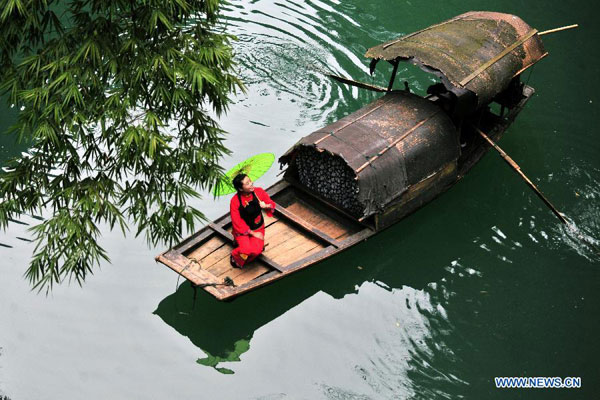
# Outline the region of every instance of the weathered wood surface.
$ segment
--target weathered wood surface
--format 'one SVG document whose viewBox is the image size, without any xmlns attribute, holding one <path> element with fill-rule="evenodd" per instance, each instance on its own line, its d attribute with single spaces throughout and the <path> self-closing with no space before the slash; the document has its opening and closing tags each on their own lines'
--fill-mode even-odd
<svg viewBox="0 0 600 400">
<path fill-rule="evenodd" d="M 286 266 L 300 258 L 301 258 L 312 252 L 315 248 L 318 249 L 325 247 L 317 241 L 305 236 L 299 235 L 288 241 L 286 247 L 286 251 L 283 251 L 273 256 L 274 260 L 282 265 L 286 268 Z"/>
<path fill-rule="evenodd" d="M 265 235 L 265 250 L 263 253 L 266 257 L 272 258 L 276 255 L 284 251 L 289 247 L 288 245 L 289 241 L 298 236 L 303 236 L 302 232 L 284 222 L 278 222 L 271 226 L 272 229 L 267 228 Z"/>
<path fill-rule="evenodd" d="M 225 231 L 224 229 L 213 223 L 210 223 L 208 226 L 221 236 L 225 238 L 231 243 L 234 241 L 233 235 L 229 232 Z M 282 267 L 280 265 L 261 254 L 258 258 L 263 262 L 273 268 L 277 270 L 282 271 Z M 227 245 L 230 247 L 229 252 L 234 249 L 232 245 Z M 218 251 L 221 249 L 217 250 Z"/>
<path fill-rule="evenodd" d="M 226 244 L 219 248 L 208 255 L 200 261 L 202 268 L 209 271 L 217 264 L 222 260 L 229 257 L 230 254 L 234 247 L 230 244 Z"/>
<path fill-rule="evenodd" d="M 264 265 L 260 260 L 257 260 L 252 263 L 246 268 L 242 269 L 234 269 L 234 272 L 231 277 L 236 285 L 239 286 L 244 284 L 270 271 L 273 271 L 272 269 Z M 282 274 L 278 271 L 275 271 L 278 274 Z M 232 289 L 235 290 L 235 288 Z"/>
<path fill-rule="evenodd" d="M 343 223 L 325 214 L 319 210 L 300 199 L 297 200 L 297 201 L 289 205 L 287 209 L 333 238 L 341 240 L 353 233 L 353 230 L 344 225 Z"/>
<path fill-rule="evenodd" d="M 207 240 L 203 245 L 196 248 L 192 251 L 185 255 L 189 258 L 194 259 L 201 260 L 214 251 L 226 243 L 222 238 L 217 236 L 213 236 L 213 237 Z"/>
<path fill-rule="evenodd" d="M 158 256 L 157 260 L 166 265 L 194 284 L 199 285 L 210 283 L 220 284 L 224 282 L 218 280 L 218 278 L 208 272 L 196 267 L 194 262 L 176 251 L 171 250 Z M 228 297 L 219 287 L 208 286 L 203 288 L 218 299 L 222 300 Z M 190 268 L 193 264 L 194 268 Z"/>
<path fill-rule="evenodd" d="M 195 247 L 199 243 L 201 242 L 211 235 L 212 235 L 212 232 L 205 228 L 200 231 L 186 239 L 181 243 L 173 248 L 181 253 L 184 253 L 190 249 Z"/>
<path fill-rule="evenodd" d="M 318 237 L 323 240 L 327 242 L 335 247 L 339 247 L 339 243 L 333 238 L 298 216 L 281 206 L 277 204 L 275 211 L 280 214 L 288 220 L 299 226 L 304 229 L 308 233 Z"/>
</svg>

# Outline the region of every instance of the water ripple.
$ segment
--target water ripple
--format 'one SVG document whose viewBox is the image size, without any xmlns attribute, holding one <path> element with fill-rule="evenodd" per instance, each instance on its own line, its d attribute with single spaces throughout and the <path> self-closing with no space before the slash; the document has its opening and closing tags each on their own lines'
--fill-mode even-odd
<svg viewBox="0 0 600 400">
<path fill-rule="evenodd" d="M 453 293 L 448 290 L 445 281 L 430 283 L 426 288 L 421 290 L 406 286 L 397 289 L 385 290 L 386 294 L 373 292 L 377 286 L 367 283 L 361 285 L 359 293 L 362 299 L 375 297 L 379 302 L 384 301 L 386 314 L 381 316 L 384 320 L 378 322 L 379 328 L 369 331 L 372 343 L 367 360 L 354 366 L 355 374 L 382 398 L 447 398 L 469 383 L 462 379 L 455 364 L 459 361 L 453 349 L 445 343 L 445 338 L 454 331 L 445 305 Z M 465 268 L 457 262 L 452 266 L 471 276 L 477 276 L 478 272 L 472 268 Z"/>
<path fill-rule="evenodd" d="M 306 2 L 263 0 L 244 4 L 229 4 L 225 10 L 227 29 L 239 38 L 234 47 L 241 76 L 246 85 L 268 96 L 284 94 L 293 102 L 299 102 L 305 109 L 301 117 L 323 125 L 341 117 L 338 113 L 340 109 L 355 109 L 381 95 L 338 84 L 325 75 L 331 73 L 378 85 L 386 85 L 391 67 L 384 62 L 372 77 L 368 73 L 368 60 L 362 57 L 367 48 L 400 35 L 400 32 L 388 32 L 379 24 L 372 25 L 375 10 L 360 9 L 353 4 L 341 4 L 335 0 L 323 1 L 315 0 Z M 402 65 L 398 71 L 397 82 L 408 81 L 413 91 L 422 92 L 435 79 L 411 65 Z M 301 119 L 296 125 L 304 124 Z"/>
</svg>

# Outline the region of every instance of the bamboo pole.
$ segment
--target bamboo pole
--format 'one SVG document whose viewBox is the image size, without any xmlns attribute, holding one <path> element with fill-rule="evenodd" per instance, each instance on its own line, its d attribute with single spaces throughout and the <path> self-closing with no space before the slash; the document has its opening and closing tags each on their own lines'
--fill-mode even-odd
<svg viewBox="0 0 600 400">
<path fill-rule="evenodd" d="M 325 74 L 330 78 L 342 83 L 349 85 L 378 92 L 387 92 L 388 89 L 378 86 L 353 80 L 349 78 L 344 77 L 331 74 Z"/>
<path fill-rule="evenodd" d="M 356 168 L 355 172 L 358 177 L 358 174 L 375 160 L 390 149 L 396 145 L 410 134 L 432 118 L 437 115 L 440 111 L 438 110 L 426 118 L 422 120 L 393 141 L 384 148 L 378 152 L 375 156 L 372 157 L 357 169 Z"/>
<path fill-rule="evenodd" d="M 570 29 L 577 28 L 578 26 L 578 24 L 572 24 L 574 25 L 570 25 L 552 29 L 541 32 L 538 32 L 538 36 L 541 36 L 547 34 L 561 31 Z"/>
<path fill-rule="evenodd" d="M 393 65 L 393 69 L 392 73 L 387 89 L 388 92 L 391 91 L 393 86 L 396 75 L 400 60 L 398 59 L 396 59 Z"/>
<path fill-rule="evenodd" d="M 572 234 L 574 234 L 580 241 L 588 246 L 596 255 L 600 255 L 600 249 L 598 245 L 580 233 L 577 227 L 571 222 L 567 220 L 563 214 L 559 212 L 541 192 L 524 174 L 514 160 L 509 156 L 494 142 L 483 132 L 480 129 L 473 125 L 473 126 L 477 131 L 494 149 L 498 151 L 501 156 L 525 181 L 553 212 Z"/>
<path fill-rule="evenodd" d="M 521 177 L 527 184 L 538 196 L 551 210 L 559 219 L 564 225 L 569 225 L 568 221 L 564 217 L 552 204 L 533 183 L 521 170 L 518 164 L 509 156 L 493 141 L 482 131 L 479 128 L 475 127 L 477 131 L 501 156 Z"/>
</svg>

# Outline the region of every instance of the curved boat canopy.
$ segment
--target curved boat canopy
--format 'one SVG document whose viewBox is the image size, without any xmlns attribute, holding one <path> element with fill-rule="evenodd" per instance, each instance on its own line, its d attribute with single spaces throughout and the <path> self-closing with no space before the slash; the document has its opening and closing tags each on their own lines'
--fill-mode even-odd
<svg viewBox="0 0 600 400">
<path fill-rule="evenodd" d="M 374 59 L 371 63 L 372 74 L 376 63 L 381 59 L 395 63 L 401 60 L 412 62 L 427 71 L 435 73 L 443 80 L 448 90 L 455 89 L 467 89 L 477 96 L 479 106 L 489 103 L 498 94 L 507 88 L 512 79 L 547 55 L 537 32 L 517 16 L 502 13 L 477 11 L 463 14 L 441 23 L 368 49 L 365 56 Z"/>
<path fill-rule="evenodd" d="M 357 199 L 362 207 L 361 214 L 355 217 L 364 218 L 384 210 L 387 205 L 403 193 L 412 185 L 420 181 L 450 162 L 457 159 L 460 153 L 456 129 L 451 120 L 438 106 L 423 98 L 407 92 L 394 91 L 349 115 L 301 139 L 283 155 L 279 158 L 279 163 L 289 165 L 285 176 L 293 176 L 296 167 L 294 161 L 296 152 L 304 147 L 320 152 L 325 152 L 334 157 L 340 157 L 351 170 L 358 187 Z"/>
</svg>

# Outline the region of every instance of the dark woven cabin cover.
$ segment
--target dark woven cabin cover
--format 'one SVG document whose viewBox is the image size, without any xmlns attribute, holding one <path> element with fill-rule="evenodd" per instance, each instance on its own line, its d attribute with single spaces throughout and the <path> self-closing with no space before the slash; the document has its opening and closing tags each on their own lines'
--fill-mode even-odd
<svg viewBox="0 0 600 400">
<path fill-rule="evenodd" d="M 343 118 L 301 139 L 278 160 L 281 164 L 290 164 L 285 176 L 294 174 L 294 154 L 304 146 L 341 157 L 354 173 L 358 183 L 358 199 L 363 207 L 362 215 L 356 217 L 367 217 L 383 210 L 387 204 L 407 190 L 409 186 L 422 180 L 457 158 L 460 152 L 456 129 L 449 117 L 430 101 L 406 92 L 391 92 L 374 102 Z"/>
<path fill-rule="evenodd" d="M 468 12 L 446 21 L 369 49 L 364 56 L 378 60 L 393 61 L 397 59 L 407 60 L 428 70 L 437 70 L 443 74 L 442 79 L 456 88 L 467 89 L 476 94 L 479 106 L 487 104 L 499 93 L 505 89 L 514 77 L 547 55 L 537 32 L 517 16 L 494 12 Z M 505 51 L 507 55 L 501 56 Z"/>
</svg>

